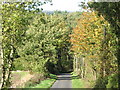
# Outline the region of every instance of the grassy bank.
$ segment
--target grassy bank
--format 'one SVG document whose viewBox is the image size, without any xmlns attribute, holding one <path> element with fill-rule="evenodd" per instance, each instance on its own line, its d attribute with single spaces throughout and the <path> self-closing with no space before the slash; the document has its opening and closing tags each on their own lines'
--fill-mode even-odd
<svg viewBox="0 0 120 90">
<path fill-rule="evenodd" d="M 84 81 L 81 79 L 79 77 L 76 73 L 71 73 L 72 75 L 72 88 L 84 88 Z"/>
<path fill-rule="evenodd" d="M 55 79 L 49 79 L 41 81 L 41 83 L 36 85 L 37 86 L 31 87 L 29 88 L 50 88 L 55 81 Z"/>
<path fill-rule="evenodd" d="M 57 78 L 56 75 L 50 74 L 47 78 L 42 75 L 43 74 L 37 73 L 32 73 L 32 74 L 28 71 L 13 71 L 12 74 L 12 78 L 11 79 L 12 83 L 11 88 L 47 88 L 51 87 L 54 82 L 55 82 Z"/>
<path fill-rule="evenodd" d="M 26 87 L 29 88 L 50 88 L 56 80 L 57 79 L 56 75 L 50 74 L 50 77 L 45 80 L 41 81 L 40 83 L 35 85 L 32 87 Z"/>
<path fill-rule="evenodd" d="M 30 71 L 12 71 L 11 76 L 11 88 L 17 88 L 24 87 L 24 85 L 28 80 L 29 82 L 29 79 L 33 76 L 28 72 Z"/>
</svg>

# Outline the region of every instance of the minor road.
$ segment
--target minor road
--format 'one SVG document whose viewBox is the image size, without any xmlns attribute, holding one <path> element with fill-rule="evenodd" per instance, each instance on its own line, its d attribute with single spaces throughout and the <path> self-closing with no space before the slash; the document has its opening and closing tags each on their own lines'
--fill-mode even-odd
<svg viewBox="0 0 120 90">
<path fill-rule="evenodd" d="M 54 90 L 56 88 L 61 88 L 63 90 L 63 88 L 70 88 L 68 89 L 72 88 L 71 74 L 67 73 L 63 73 L 57 76 L 58 78 L 51 88 L 50 90 Z"/>
</svg>

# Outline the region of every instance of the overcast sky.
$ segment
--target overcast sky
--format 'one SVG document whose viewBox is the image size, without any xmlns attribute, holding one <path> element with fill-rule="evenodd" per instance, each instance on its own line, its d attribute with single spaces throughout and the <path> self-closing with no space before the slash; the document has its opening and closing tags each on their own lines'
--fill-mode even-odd
<svg viewBox="0 0 120 90">
<path fill-rule="evenodd" d="M 73 11 L 71 12 L 76 11 L 80 11 L 80 9 L 82 8 L 78 7 L 79 3 L 85 1 L 83 0 L 52 0 L 53 5 L 50 5 L 50 3 L 44 4 L 46 5 L 40 6 L 42 7 L 44 11 L 52 11 L 56 10 L 65 11 Z"/>
</svg>

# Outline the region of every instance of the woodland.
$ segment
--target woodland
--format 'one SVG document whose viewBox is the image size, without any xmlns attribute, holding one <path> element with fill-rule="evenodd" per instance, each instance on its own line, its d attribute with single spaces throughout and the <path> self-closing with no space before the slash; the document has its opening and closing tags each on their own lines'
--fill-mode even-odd
<svg viewBox="0 0 120 90">
<path fill-rule="evenodd" d="M 120 80 L 120 71 L 119 73 L 120 67 L 120 13 L 119 15 L 120 10 L 119 5 L 120 7 L 120 2 L 90 2 L 85 6 L 83 2 L 81 6 L 86 11 L 78 12 L 57 11 L 45 13 L 42 9 L 36 7 L 44 4 L 50 1 L 46 1 L 44 2 L 5 2 L 1 4 L 2 26 L 0 38 L 0 48 L 1 52 L 0 63 L 0 88 L 9 88 L 11 85 L 12 71 L 29 71 L 31 74 L 36 73 L 40 74 L 42 77 L 46 78 L 50 76 L 50 74 L 57 74 L 67 72 L 73 72 L 77 74 L 79 78 L 83 79 L 84 81 L 89 83 L 90 87 L 95 88 L 119 88 Z"/>
</svg>

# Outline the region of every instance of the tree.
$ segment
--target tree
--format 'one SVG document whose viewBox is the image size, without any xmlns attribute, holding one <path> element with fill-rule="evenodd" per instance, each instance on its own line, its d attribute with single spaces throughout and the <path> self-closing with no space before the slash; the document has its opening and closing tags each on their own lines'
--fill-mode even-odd
<svg viewBox="0 0 120 90">
<path fill-rule="evenodd" d="M 31 24 L 29 25 L 29 29 L 27 30 L 25 35 L 26 39 L 25 38 L 24 43 L 18 50 L 20 56 L 21 57 L 17 59 L 15 63 L 16 68 L 17 68 L 16 63 L 17 65 L 17 61 L 21 62 L 21 65 L 23 61 L 25 62 L 25 66 L 24 63 L 22 66 L 27 70 L 29 70 L 33 72 L 38 72 L 44 74 L 44 75 L 50 72 L 53 73 L 59 72 L 65 70 L 65 68 L 68 68 L 71 63 L 69 61 L 71 56 L 70 56 L 69 52 L 68 48 L 69 50 L 70 43 L 68 42 L 69 38 L 68 36 L 70 32 L 70 28 L 67 25 L 67 23 L 64 18 L 60 14 L 48 15 L 44 13 L 39 13 L 41 14 L 35 14 Z M 68 65 L 65 64 L 68 62 L 69 62 Z M 18 66 L 20 66 L 19 63 Z M 32 58 L 29 58 L 30 57 Z"/>
<path fill-rule="evenodd" d="M 29 24 L 28 20 L 29 22 L 30 16 L 31 14 L 29 13 L 28 15 L 28 10 L 26 10 L 26 6 L 27 7 L 32 4 L 36 4 L 35 3 L 29 2 L 23 3 L 25 2 L 14 2 L 16 3 L 10 2 L 4 2 L 2 5 L 2 34 L 3 39 L 2 40 L 2 47 L 3 59 L 2 72 L 3 70 L 2 79 L 2 88 L 9 87 L 10 85 L 10 78 L 11 72 L 13 69 L 13 65 L 14 59 L 18 57 L 16 49 L 21 45 L 23 38 L 24 35 L 26 31 L 27 27 L 28 23 Z M 35 10 L 30 12 L 36 12 L 36 9 L 33 9 Z M 36 8 L 34 7 L 33 7 L 31 8 Z M 37 4 L 39 4 L 38 2 Z"/>
<path fill-rule="evenodd" d="M 119 8 L 120 2 L 100 2 L 98 3 L 94 2 L 92 3 L 88 3 L 89 7 L 96 11 L 98 11 L 98 15 L 103 15 L 103 16 L 105 19 L 106 20 L 109 22 L 111 30 L 110 28 L 109 33 L 111 33 L 111 34 L 113 38 L 110 39 L 112 40 L 108 41 L 112 43 L 111 46 L 110 48 L 109 46 L 109 48 L 113 54 L 111 54 L 115 56 L 113 57 L 116 57 L 117 61 L 118 67 L 118 68 L 113 67 L 115 68 L 113 69 L 117 71 L 116 72 L 115 74 L 118 74 L 118 76 L 120 76 L 120 72 L 118 71 L 120 68 L 120 54 L 119 56 L 120 50 L 120 46 L 119 48 L 120 44 L 120 34 L 119 32 L 120 28 L 119 24 L 120 26 L 120 21 L 119 10 L 120 12 Z M 117 81 L 115 85 L 115 83 L 113 83 L 113 88 L 117 83 Z M 116 63 L 115 63 L 114 62 L 114 67 L 116 65 L 117 67 Z M 116 78 L 117 75 L 113 75 L 114 76 L 115 76 L 114 79 Z M 113 60 L 113 61 L 117 62 L 116 61 L 116 60 Z M 117 78 L 120 79 L 120 77 Z M 102 0 L 98 0 L 100 1 Z M 114 41 L 114 45 L 113 43 Z M 111 85 L 112 87 L 112 84 Z M 120 86 L 119 87 L 120 89 Z"/>
<path fill-rule="evenodd" d="M 108 75 L 112 75 L 110 74 L 113 73 L 117 70 L 116 65 L 118 64 L 114 62 L 116 62 L 115 55 L 113 53 L 117 50 L 112 46 L 116 45 L 115 34 L 112 34 L 111 31 L 110 25 L 108 21 L 106 21 L 102 15 L 98 15 L 98 12 L 92 11 L 90 12 L 84 12 L 81 16 L 78 22 L 77 27 L 73 29 L 73 34 L 69 35 L 71 36 L 71 40 L 70 40 L 72 44 L 73 45 L 71 49 L 73 50 L 75 54 L 75 58 L 74 62 L 75 70 L 77 70 L 78 73 L 83 74 L 80 76 L 84 77 L 85 76 L 85 72 L 88 72 L 87 69 L 92 68 L 97 74 L 97 78 L 103 78 Z M 114 57 L 114 61 L 113 59 Z M 111 36 L 113 37 L 110 37 Z"/>
</svg>

